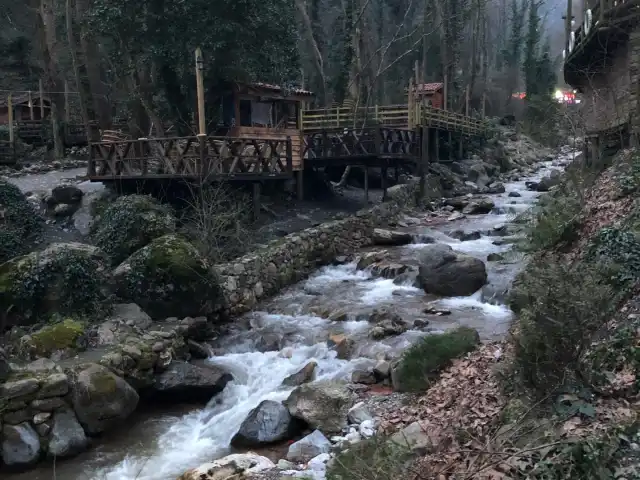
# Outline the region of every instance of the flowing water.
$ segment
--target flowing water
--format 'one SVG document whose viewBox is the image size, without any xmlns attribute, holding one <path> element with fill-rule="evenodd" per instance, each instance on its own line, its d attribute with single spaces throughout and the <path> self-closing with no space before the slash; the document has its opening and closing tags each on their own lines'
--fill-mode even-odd
<svg viewBox="0 0 640 480">
<path fill-rule="evenodd" d="M 468 297 L 450 298 L 433 297 L 412 286 L 394 284 L 393 280 L 377 278 L 351 264 L 322 268 L 308 279 L 290 288 L 235 323 L 230 333 L 212 345 L 215 355 L 210 362 L 232 373 L 234 380 L 204 408 L 196 408 L 186 413 L 178 408 L 170 412 L 140 414 L 128 424 L 125 432 L 114 432 L 84 455 L 57 464 L 57 477 L 67 480 L 84 479 L 127 480 L 173 480 L 187 469 L 230 453 L 229 443 L 249 411 L 265 399 L 284 400 L 292 390 L 281 387 L 283 379 L 313 361 L 317 362 L 316 379 L 349 379 L 353 370 L 372 366 L 381 358 L 393 358 L 418 338 L 429 333 L 424 330 L 410 330 L 400 335 L 375 342 L 367 337 L 372 324 L 365 318 L 376 308 L 387 307 L 406 319 L 428 321 L 431 333 L 465 324 L 477 329 L 484 340 L 500 339 L 507 331 L 511 317 L 510 309 L 500 303 L 501 295 L 522 265 L 522 258 L 510 251 L 511 245 L 502 237 L 487 235 L 493 228 L 509 223 L 518 214 L 530 208 L 540 194 L 526 190 L 525 181 L 534 181 L 548 174 L 553 165 L 550 161 L 534 175 L 520 181 L 506 184 L 506 193 L 491 196 L 497 206 L 491 214 L 472 216 L 434 227 L 417 226 L 405 228 L 419 238 L 431 237 L 456 249 L 484 260 L 492 253 L 507 254 L 502 262 L 487 262 L 489 281 L 485 288 Z M 335 333 L 345 333 L 356 341 L 356 350 L 351 360 L 340 360 L 327 345 L 328 336 Z M 394 261 L 411 263 L 425 243 L 392 248 Z M 334 322 L 312 315 L 315 307 L 331 310 L 341 309 L 349 314 L 346 321 Z M 51 467 L 44 466 L 25 474 L 11 475 L 6 478 L 39 480 L 51 478 Z M 446 234 L 458 229 L 484 232 L 478 240 L 459 241 Z M 439 316 L 423 312 L 426 306 L 449 310 L 451 315 Z M 570 158 L 562 157 L 554 162 L 558 168 Z M 522 196 L 510 197 L 507 193 L 516 191 Z"/>
</svg>

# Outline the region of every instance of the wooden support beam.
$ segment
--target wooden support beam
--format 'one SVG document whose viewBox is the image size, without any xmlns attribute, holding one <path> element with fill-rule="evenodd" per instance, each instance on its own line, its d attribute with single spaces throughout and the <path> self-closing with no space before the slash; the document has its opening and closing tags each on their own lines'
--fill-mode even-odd
<svg viewBox="0 0 640 480">
<path fill-rule="evenodd" d="M 255 222 L 259 219 L 261 207 L 261 198 L 260 200 L 261 192 L 261 184 L 258 182 L 254 182 L 252 185 L 252 190 L 253 212 L 253 218 Z"/>
<path fill-rule="evenodd" d="M 364 171 L 364 190 L 365 204 L 368 205 L 369 203 L 369 172 L 368 167 L 365 166 L 363 169 Z"/>
<path fill-rule="evenodd" d="M 198 110 L 198 125 L 199 135 L 206 135 L 205 109 L 204 92 L 204 80 L 203 76 L 204 70 L 204 62 L 201 49 L 199 46 L 195 52 L 195 62 L 197 86 Z"/>
<path fill-rule="evenodd" d="M 303 174 L 303 170 L 301 169 L 296 172 L 296 180 L 297 198 L 299 201 L 303 201 L 304 197 L 304 187 L 303 180 L 304 176 Z"/>
<path fill-rule="evenodd" d="M 33 102 L 32 93 L 30 90 L 28 93 L 28 102 L 30 113 L 30 119 L 33 120 L 34 120 L 34 107 Z"/>
</svg>

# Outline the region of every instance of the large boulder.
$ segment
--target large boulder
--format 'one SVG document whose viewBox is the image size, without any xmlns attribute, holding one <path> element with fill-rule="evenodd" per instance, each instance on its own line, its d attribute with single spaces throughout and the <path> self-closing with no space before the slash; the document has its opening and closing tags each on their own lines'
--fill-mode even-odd
<svg viewBox="0 0 640 480">
<path fill-rule="evenodd" d="M 127 195 L 119 198 L 106 208 L 94 222 L 91 227 L 91 236 L 95 244 L 106 252 L 114 264 L 124 261 L 128 256 L 157 238 L 175 231 L 176 227 L 176 220 L 170 209 L 150 196 L 138 195 Z"/>
<path fill-rule="evenodd" d="M 208 401 L 223 390 L 227 383 L 233 379 L 230 374 L 216 367 L 205 365 L 201 366 L 185 362 L 173 361 L 169 368 L 157 377 L 152 388 L 152 395 L 155 400 L 188 401 Z"/>
<path fill-rule="evenodd" d="M 270 400 L 265 400 L 259 404 L 256 408 L 251 411 L 243 422 L 239 430 L 232 439 L 231 444 L 236 447 L 255 447 L 290 439 L 296 435 L 301 431 L 302 424 L 291 416 L 288 410 L 282 403 Z"/>
<path fill-rule="evenodd" d="M 41 447 L 40 440 L 38 435 L 28 422 L 24 422 L 17 425 L 5 425 L 2 431 L 2 440 L 1 457 L 5 465 L 14 467 L 27 466 L 35 463 L 39 460 L 41 452 Z"/>
<path fill-rule="evenodd" d="M 60 409 L 55 412 L 53 416 L 53 424 L 50 436 L 48 451 L 49 456 L 57 457 L 69 457 L 82 452 L 87 448 L 89 441 L 82 427 L 79 423 L 73 411 L 66 409 Z"/>
<path fill-rule="evenodd" d="M 311 434 L 290 445 L 286 458 L 290 461 L 298 463 L 304 463 L 321 454 L 330 452 L 332 446 L 330 442 L 320 430 L 314 430 Z"/>
<path fill-rule="evenodd" d="M 38 214 L 18 187 L 0 178 L 0 264 L 12 258 L 27 253 L 42 232 L 44 223 L 43 219 Z"/>
<path fill-rule="evenodd" d="M 232 454 L 210 463 L 203 464 L 196 468 L 188 470 L 176 480 L 242 480 L 252 478 L 256 478 L 254 475 L 262 471 L 275 469 L 276 465 L 269 459 L 252 452 L 238 454 Z"/>
<path fill-rule="evenodd" d="M 207 261 L 191 243 L 176 235 L 167 235 L 156 239 L 133 254 L 116 268 L 113 274 L 117 295 L 124 300 L 136 303 L 153 318 L 182 317 L 212 314 L 222 302 L 222 294 L 216 278 Z"/>
<path fill-rule="evenodd" d="M 413 239 L 412 235 L 407 232 L 394 231 L 380 228 L 374 228 L 372 236 L 372 240 L 374 245 L 394 246 L 399 245 L 404 245 L 412 243 Z"/>
<path fill-rule="evenodd" d="M 347 416 L 349 410 L 355 401 L 353 393 L 343 384 L 327 381 L 323 381 L 303 385 L 294 390 L 284 403 L 293 417 L 303 420 L 313 428 L 319 429 L 326 434 L 338 434 L 348 425 Z"/>
<path fill-rule="evenodd" d="M 87 434 L 94 435 L 101 433 L 124 420 L 131 415 L 137 406 L 139 399 L 137 392 L 123 379 L 115 375 L 105 367 L 95 364 L 86 364 L 75 373 L 71 387 L 70 398 L 77 417 Z"/>
<path fill-rule="evenodd" d="M 425 292 L 442 296 L 464 296 L 471 295 L 482 287 L 487 282 L 487 274 L 485 266 L 481 260 L 459 252 L 455 252 L 449 245 L 437 244 L 428 246 L 420 251 L 418 280 Z"/>
<path fill-rule="evenodd" d="M 101 250 L 93 246 L 77 243 L 57 243 L 51 245 L 44 250 L 13 259 L 0 266 L 0 311 L 9 313 L 9 324 L 29 322 L 41 317 L 48 317 L 53 313 L 64 315 L 94 316 L 104 305 L 108 296 L 108 260 Z"/>
</svg>

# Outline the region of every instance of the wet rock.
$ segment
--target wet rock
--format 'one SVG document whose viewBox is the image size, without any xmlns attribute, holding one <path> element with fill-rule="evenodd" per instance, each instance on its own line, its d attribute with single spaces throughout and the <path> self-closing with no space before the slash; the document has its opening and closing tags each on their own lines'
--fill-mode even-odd
<svg viewBox="0 0 640 480">
<path fill-rule="evenodd" d="M 340 322 L 348 320 L 349 316 L 347 311 L 343 309 L 338 309 L 333 311 L 328 315 L 327 319 L 331 321 L 336 321 Z"/>
<path fill-rule="evenodd" d="M 30 420 L 31 418 L 31 412 L 27 409 L 18 410 L 12 411 L 7 412 L 2 415 L 2 421 L 9 425 L 17 425 Z"/>
<path fill-rule="evenodd" d="M 290 439 L 299 433 L 302 427 L 302 423 L 291 416 L 288 410 L 282 403 L 269 400 L 265 400 L 249 413 L 243 422 L 239 430 L 231 440 L 231 444 L 236 447 L 255 447 Z"/>
<path fill-rule="evenodd" d="M 3 349 L 0 347 L 0 383 L 6 381 L 11 373 L 11 367 L 9 363 L 8 359 Z"/>
<path fill-rule="evenodd" d="M 59 204 L 54 207 L 52 212 L 53 216 L 58 217 L 71 217 L 78 209 L 80 205 L 74 204 L 76 205 L 70 204 Z"/>
<path fill-rule="evenodd" d="M 272 469 L 277 466 L 267 458 L 256 454 L 252 452 L 240 454 L 232 454 L 210 463 L 203 464 L 196 468 L 188 470 L 176 480 L 244 480 L 250 478 L 262 471 Z"/>
<path fill-rule="evenodd" d="M 353 383 L 360 384 L 371 385 L 376 383 L 377 381 L 373 371 L 359 370 L 353 370 L 351 380 Z"/>
<path fill-rule="evenodd" d="M 207 346 L 194 341 L 195 340 L 187 340 L 187 346 L 192 357 L 196 359 L 205 359 L 209 358 L 210 354 L 209 348 Z"/>
<path fill-rule="evenodd" d="M 39 425 L 47 421 L 52 417 L 52 413 L 48 412 L 42 412 L 35 415 L 34 415 L 32 420 L 34 425 Z"/>
<path fill-rule="evenodd" d="M 423 289 L 428 293 L 444 296 L 463 296 L 470 295 L 481 288 L 487 282 L 487 273 L 484 263 L 480 260 L 465 254 L 456 252 L 448 245 L 437 244 L 421 250 L 419 262 L 420 262 L 418 278 Z"/>
<path fill-rule="evenodd" d="M 82 427 L 79 423 L 73 411 L 65 409 L 66 410 L 59 410 L 54 414 L 48 449 L 48 455 L 55 457 L 67 457 L 75 455 L 83 451 L 87 448 L 89 441 Z"/>
<path fill-rule="evenodd" d="M 365 421 L 369 420 L 373 420 L 373 417 L 363 402 L 359 402 L 351 408 L 348 412 L 348 419 L 349 423 L 358 425 Z"/>
<path fill-rule="evenodd" d="M 411 234 L 406 232 L 393 231 L 379 228 L 374 228 L 372 236 L 373 245 L 388 246 L 398 246 L 412 243 L 413 238 Z"/>
<path fill-rule="evenodd" d="M 55 204 L 75 204 L 80 203 L 84 194 L 82 190 L 76 186 L 70 184 L 66 184 L 57 186 L 52 189 L 50 197 L 51 201 Z"/>
<path fill-rule="evenodd" d="M 371 271 L 373 274 L 382 277 L 382 278 L 393 279 L 411 270 L 413 270 L 413 266 L 397 263 L 393 263 L 381 262 L 372 266 Z"/>
<path fill-rule="evenodd" d="M 370 330 L 369 335 L 372 339 L 380 340 L 389 336 L 399 335 L 403 333 L 408 330 L 407 324 L 401 319 L 394 318 L 390 319 L 384 320 L 380 322 Z"/>
<path fill-rule="evenodd" d="M 174 401 L 208 401 L 223 390 L 227 383 L 232 380 L 232 375 L 213 366 L 201 366 L 188 363 L 174 361 L 169 365 L 168 369 L 156 378 L 151 393 L 154 399 L 164 399 Z"/>
<path fill-rule="evenodd" d="M 509 191 L 508 197 L 514 198 L 518 198 L 522 196 L 519 192 L 515 191 L 511 191 L 510 193 Z"/>
<path fill-rule="evenodd" d="M 487 193 L 492 194 L 498 194 L 505 193 L 506 189 L 503 183 L 499 182 L 497 182 L 490 184 L 487 188 Z"/>
<path fill-rule="evenodd" d="M 456 210 L 462 210 L 469 204 L 470 200 L 469 198 L 465 197 L 455 197 L 453 198 L 449 198 L 444 201 L 444 205 L 452 207 Z"/>
<path fill-rule="evenodd" d="M 290 446 L 286 456 L 287 460 L 297 463 L 304 463 L 321 454 L 330 452 L 331 448 L 331 442 L 324 436 L 322 432 L 318 430 L 314 430 L 313 432 Z"/>
<path fill-rule="evenodd" d="M 88 434 L 93 435 L 102 433 L 128 417 L 137 407 L 139 397 L 136 391 L 123 379 L 113 374 L 105 367 L 95 364 L 87 364 L 77 372 L 71 386 L 70 396 L 73 407 L 78 419 Z"/>
<path fill-rule="evenodd" d="M 299 371 L 285 378 L 282 383 L 283 386 L 292 387 L 298 386 L 309 382 L 313 381 L 316 367 L 317 369 L 317 363 L 314 361 L 308 363 Z"/>
<path fill-rule="evenodd" d="M 500 261 L 504 260 L 504 257 L 501 255 L 497 253 L 490 253 L 487 257 L 487 261 L 493 262 Z"/>
<path fill-rule="evenodd" d="M 155 239 L 174 232 L 176 227 L 176 221 L 170 209 L 150 196 L 138 195 L 121 196 L 108 206 L 94 222 L 91 227 L 91 236 L 95 245 L 103 249 L 111 259 L 113 264 L 117 264 L 123 261 L 134 252 L 147 245 Z"/>
<path fill-rule="evenodd" d="M 41 387 L 37 394 L 38 399 L 53 397 L 63 396 L 67 394 L 69 390 L 69 384 L 67 375 L 63 373 L 58 373 L 45 378 L 42 382 Z"/>
<path fill-rule="evenodd" d="M 41 446 L 39 437 L 35 430 L 27 422 L 16 425 L 5 425 L 2 432 L 2 459 L 7 466 L 25 466 L 33 464 L 37 462 L 40 456 Z"/>
<path fill-rule="evenodd" d="M 372 252 L 365 252 L 360 258 L 357 263 L 357 270 L 363 270 L 372 265 L 380 262 L 386 258 L 390 254 L 386 251 L 376 251 Z"/>
<path fill-rule="evenodd" d="M 0 385 L 0 398 L 9 400 L 16 398 L 29 396 L 35 393 L 39 388 L 39 383 L 37 379 L 33 378 L 29 378 L 20 380 L 10 381 Z"/>
<path fill-rule="evenodd" d="M 213 324 L 204 316 L 200 316 L 195 318 L 187 317 L 181 320 L 177 331 L 186 339 L 192 339 L 198 342 L 202 342 L 210 339 L 215 336 L 215 332 Z"/>
<path fill-rule="evenodd" d="M 191 315 L 207 315 L 213 313 L 217 305 L 223 300 L 222 293 L 215 276 L 209 266 L 207 261 L 194 246 L 176 235 L 167 235 L 154 240 L 134 253 L 114 270 L 113 275 L 117 295 L 121 298 L 138 304 L 153 318 L 165 318 L 169 316 L 185 317 Z"/>
<path fill-rule="evenodd" d="M 326 381 L 303 385 L 294 390 L 284 403 L 293 417 L 303 420 L 310 426 L 328 434 L 338 433 L 347 426 L 347 414 L 354 402 L 354 397 L 344 384 Z"/>
<path fill-rule="evenodd" d="M 353 353 L 355 342 L 343 334 L 336 334 L 329 337 L 328 344 L 329 348 L 335 348 L 337 354 L 337 358 L 343 360 L 348 360 Z"/>
<path fill-rule="evenodd" d="M 43 399 L 38 399 L 31 401 L 30 405 L 35 411 L 50 412 L 67 406 L 65 400 L 59 397 L 55 397 L 51 398 Z"/>
<path fill-rule="evenodd" d="M 461 212 L 464 214 L 485 214 L 490 213 L 493 209 L 495 205 L 492 200 L 487 198 L 481 199 L 476 199 L 468 203 Z"/>
<path fill-rule="evenodd" d="M 481 238 L 481 232 L 479 231 L 466 232 L 463 230 L 456 230 L 449 233 L 449 237 L 457 239 L 461 241 L 466 241 L 477 240 Z"/>
<path fill-rule="evenodd" d="M 3 293 L 0 297 L 0 311 L 9 311 L 9 306 L 14 306 L 10 310 L 9 323 L 27 323 L 39 317 L 48 317 L 53 313 L 61 315 L 94 316 L 97 307 L 106 302 L 108 294 L 104 287 L 108 284 L 109 276 L 106 257 L 98 248 L 80 243 L 57 243 L 51 245 L 42 251 L 36 251 L 22 257 L 18 257 L 0 265 L 0 289 Z M 21 285 L 32 285 L 29 289 L 17 288 Z"/>
</svg>

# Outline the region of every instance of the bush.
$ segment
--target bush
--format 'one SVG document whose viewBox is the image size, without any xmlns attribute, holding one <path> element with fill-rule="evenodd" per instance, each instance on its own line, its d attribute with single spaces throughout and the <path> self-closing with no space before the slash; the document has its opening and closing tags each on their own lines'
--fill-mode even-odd
<svg viewBox="0 0 640 480">
<path fill-rule="evenodd" d="M 393 371 L 393 381 L 395 390 L 408 391 L 421 391 L 427 389 L 435 379 L 439 372 L 451 364 L 452 360 L 474 350 L 479 341 L 479 336 L 476 330 L 466 327 L 462 327 L 439 335 L 430 335 L 425 337 L 406 351 Z"/>
<path fill-rule="evenodd" d="M 549 393 L 564 384 L 580 378 L 579 359 L 591 343 L 593 335 L 607 320 L 616 302 L 614 290 L 608 282 L 609 275 L 602 265 L 584 262 L 572 266 L 547 260 L 538 260 L 528 266 L 511 293 L 509 300 L 513 309 L 519 311 L 518 329 L 514 336 L 515 352 L 515 367 L 528 385 L 533 387 L 542 395 Z"/>
<path fill-rule="evenodd" d="M 153 240 L 166 234 L 173 233 L 176 227 L 176 220 L 168 206 L 162 204 L 152 197 L 143 195 L 128 195 L 120 197 L 103 210 L 101 214 L 91 226 L 91 235 L 96 246 L 102 249 L 112 260 L 114 264 L 120 263 L 137 250 L 148 244 Z"/>
<path fill-rule="evenodd" d="M 28 252 L 30 246 L 43 231 L 43 220 L 33 209 L 24 195 L 15 185 L 0 179 L 0 264 L 5 261 Z"/>
<path fill-rule="evenodd" d="M 351 446 L 348 450 L 341 453 L 333 460 L 327 471 L 327 480 L 402 480 L 406 477 L 405 463 L 409 458 L 410 452 L 405 448 L 381 437 L 374 437 Z"/>
</svg>

